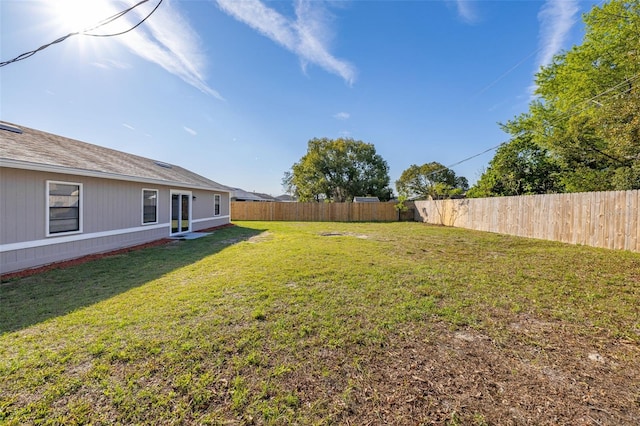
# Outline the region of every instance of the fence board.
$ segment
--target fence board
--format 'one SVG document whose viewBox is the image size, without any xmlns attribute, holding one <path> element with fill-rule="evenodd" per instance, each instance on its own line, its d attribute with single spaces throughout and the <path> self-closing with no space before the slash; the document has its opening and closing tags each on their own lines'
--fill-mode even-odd
<svg viewBox="0 0 640 426">
<path fill-rule="evenodd" d="M 633 250 L 633 247 L 640 247 L 640 195 L 640 190 L 635 193 L 627 192 L 627 197 L 628 201 L 627 206 L 627 228 L 626 233 L 628 237 L 625 243 L 625 250 Z"/>
<path fill-rule="evenodd" d="M 416 219 L 429 223 L 550 240 L 608 248 L 622 249 L 640 252 L 640 190 L 625 191 L 539 195 L 516 197 L 502 197 L 478 199 L 419 201 L 415 202 Z M 341 221 L 398 221 L 398 213 L 392 203 L 288 203 L 266 202 L 231 202 L 231 220 Z"/>
<path fill-rule="evenodd" d="M 295 221 L 337 221 L 344 222 L 398 221 L 398 213 L 393 203 L 301 203 L 279 202 L 231 202 L 231 220 Z"/>
<path fill-rule="evenodd" d="M 515 197 L 501 197 L 478 199 L 423 201 L 415 201 L 415 209 L 417 220 L 429 223 L 507 234 L 615 249 L 622 249 L 640 252 L 640 190 L 624 191 L 538 195 Z"/>
</svg>

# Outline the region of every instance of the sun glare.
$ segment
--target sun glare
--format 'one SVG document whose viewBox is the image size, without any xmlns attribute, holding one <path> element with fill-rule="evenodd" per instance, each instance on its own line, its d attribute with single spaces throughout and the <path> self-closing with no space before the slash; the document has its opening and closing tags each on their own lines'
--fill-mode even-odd
<svg viewBox="0 0 640 426">
<path fill-rule="evenodd" d="M 66 32 L 79 32 L 90 28 L 96 25 L 101 21 L 109 17 L 118 11 L 116 5 L 123 3 L 106 0 L 54 0 L 47 2 L 50 6 L 56 26 L 60 27 L 61 31 Z"/>
</svg>

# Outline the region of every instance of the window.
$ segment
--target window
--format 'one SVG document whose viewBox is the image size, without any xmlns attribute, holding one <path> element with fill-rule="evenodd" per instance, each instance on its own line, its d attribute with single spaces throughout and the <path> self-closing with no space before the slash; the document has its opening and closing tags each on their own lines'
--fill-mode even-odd
<svg viewBox="0 0 640 426">
<path fill-rule="evenodd" d="M 82 232 L 82 213 L 81 208 L 82 184 L 63 182 L 47 181 L 47 206 L 48 210 L 47 223 L 47 229 L 48 235 L 73 232 Z"/>
<path fill-rule="evenodd" d="M 214 194 L 214 216 L 216 216 L 220 215 L 221 196 L 218 194 Z"/>
<path fill-rule="evenodd" d="M 143 224 L 157 223 L 158 219 L 157 215 L 158 205 L 158 190 L 143 189 L 142 194 L 143 218 Z"/>
</svg>

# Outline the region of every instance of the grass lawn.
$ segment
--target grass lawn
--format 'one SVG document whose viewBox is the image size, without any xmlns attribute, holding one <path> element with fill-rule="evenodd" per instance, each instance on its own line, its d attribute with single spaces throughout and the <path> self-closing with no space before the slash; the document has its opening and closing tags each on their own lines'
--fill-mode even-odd
<svg viewBox="0 0 640 426">
<path fill-rule="evenodd" d="M 302 425 L 451 424 L 495 424 L 640 425 L 640 254 L 582 247 L 415 223 L 334 223 L 242 222 L 203 238 L 135 251 L 0 284 L 0 424 L 298 424 Z"/>
</svg>

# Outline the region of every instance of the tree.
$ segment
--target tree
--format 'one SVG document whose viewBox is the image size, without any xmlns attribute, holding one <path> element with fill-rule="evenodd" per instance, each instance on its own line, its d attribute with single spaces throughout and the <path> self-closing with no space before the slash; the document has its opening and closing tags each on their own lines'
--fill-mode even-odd
<svg viewBox="0 0 640 426">
<path fill-rule="evenodd" d="M 535 80 L 537 98 L 529 106 L 529 111 L 508 122 L 503 128 L 511 136 L 510 141 L 498 150 L 489 167 L 468 195 L 475 196 L 513 195 L 526 193 L 622 190 L 640 188 L 640 59 L 640 0 L 613 0 L 601 6 L 597 6 L 584 16 L 586 32 L 582 43 L 556 56 L 548 66 L 542 67 Z"/>
<path fill-rule="evenodd" d="M 376 151 L 374 145 L 354 140 L 350 138 L 341 138 L 333 140 L 325 138 L 309 140 L 307 153 L 284 174 L 283 185 L 286 191 L 297 196 L 300 201 L 318 201 L 325 200 L 337 202 L 352 201 L 354 196 L 376 196 L 384 200 L 389 200 L 391 193 L 389 186 L 388 164 Z"/>
<path fill-rule="evenodd" d="M 531 104 L 526 119 L 531 125 L 527 130 L 535 143 L 551 153 L 562 168 L 560 179 L 565 190 L 569 192 L 640 188 L 640 92 L 637 85 L 640 75 L 640 0 L 613 0 L 599 7 L 595 7 L 584 17 L 586 31 L 583 43 L 557 56 L 550 65 L 542 68 L 536 77 L 537 94 L 541 97 Z M 522 124 L 522 118 L 518 118 L 511 124 Z"/>
<path fill-rule="evenodd" d="M 514 138 L 500 147 L 491 161 L 488 168 L 482 175 L 476 184 L 466 193 L 469 198 L 481 197 L 506 196 L 563 192 L 559 176 L 561 169 L 555 160 L 546 149 L 540 147 L 533 142 L 531 134 L 525 133 Z"/>
<path fill-rule="evenodd" d="M 468 182 L 466 178 L 456 176 L 454 171 L 437 162 L 430 162 L 421 166 L 413 165 L 403 171 L 400 177 L 396 182 L 396 188 L 399 194 L 411 199 L 425 199 L 429 198 L 438 199 L 446 198 L 464 193 L 468 188 Z"/>
</svg>

